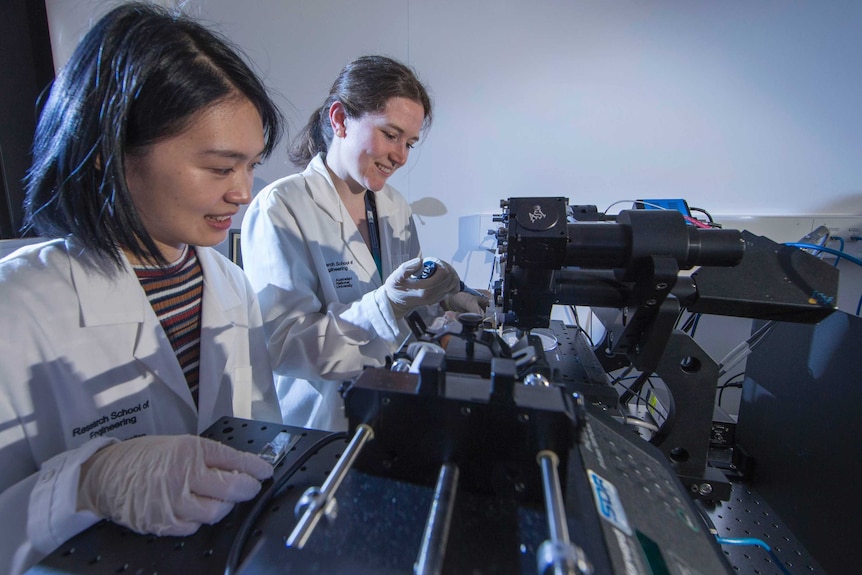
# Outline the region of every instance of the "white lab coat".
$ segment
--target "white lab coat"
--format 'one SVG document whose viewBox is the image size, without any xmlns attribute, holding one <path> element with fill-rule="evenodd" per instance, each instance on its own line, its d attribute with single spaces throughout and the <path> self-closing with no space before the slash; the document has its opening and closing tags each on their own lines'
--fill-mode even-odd
<svg viewBox="0 0 862 575">
<path fill-rule="evenodd" d="M 98 270 L 74 241 L 59 239 L 23 248 L 0 261 L 0 403 L 0 555 L 0 572 L 17 573 L 99 519 L 91 512 L 75 512 L 80 463 L 105 444 L 139 435 L 198 434 L 224 415 L 279 422 L 280 418 L 257 300 L 241 271 L 211 248 L 196 248 L 204 276 L 201 325 L 200 410 L 196 409 L 177 358 L 138 280 L 130 268 L 111 277 Z"/>
<path fill-rule="evenodd" d="M 286 424 L 329 430 L 346 430 L 347 424 L 339 389 L 343 382 L 356 376 L 366 366 L 381 366 L 410 333 L 405 321 L 396 319 L 388 300 L 380 289 L 382 282 L 371 253 L 337 193 L 321 155 L 315 156 L 303 172 L 275 181 L 255 196 L 244 217 L 241 236 L 244 268 L 260 300 L 281 409 Z M 420 247 L 409 204 L 395 189 L 388 185 L 375 193 L 382 255 L 382 275 L 384 279 L 402 263 L 419 255 Z"/>
</svg>

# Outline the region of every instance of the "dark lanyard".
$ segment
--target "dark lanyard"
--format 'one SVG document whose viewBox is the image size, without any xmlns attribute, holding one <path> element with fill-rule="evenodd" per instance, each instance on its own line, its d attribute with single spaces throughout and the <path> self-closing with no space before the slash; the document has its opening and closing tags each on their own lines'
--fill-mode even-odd
<svg viewBox="0 0 862 575">
<path fill-rule="evenodd" d="M 376 202 L 374 196 L 374 192 L 366 190 L 365 195 L 365 205 L 368 229 L 371 246 L 371 252 L 378 271 L 378 275 L 383 279 L 382 268 L 382 259 L 378 225 L 377 218 Z"/>
</svg>

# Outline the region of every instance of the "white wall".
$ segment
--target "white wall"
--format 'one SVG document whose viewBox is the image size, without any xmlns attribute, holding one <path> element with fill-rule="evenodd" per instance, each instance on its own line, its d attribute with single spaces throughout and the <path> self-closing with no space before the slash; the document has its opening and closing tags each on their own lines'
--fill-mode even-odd
<svg viewBox="0 0 862 575">
<path fill-rule="evenodd" d="M 726 215 L 862 214 L 862 104 L 861 33 L 862 3 L 852 0 L 786 2 L 782 0 L 632 0 L 628 1 L 404 0 L 189 0 L 181 3 L 186 12 L 218 27 L 243 48 L 263 74 L 284 109 L 291 133 L 295 133 L 325 96 L 334 77 L 348 60 L 363 53 L 384 53 L 412 64 L 429 86 L 436 105 L 434 126 L 393 182 L 415 206 L 425 254 L 451 259 L 473 285 L 486 283 L 490 267 L 480 244 L 502 197 L 564 195 L 576 204 L 595 204 L 603 211 L 615 202 L 640 197 L 685 197 L 691 205 Z M 46 0 L 57 63 L 63 63 L 88 24 L 115 4 L 117 0 Z M 259 185 L 297 170 L 279 153 L 259 170 Z"/>
</svg>

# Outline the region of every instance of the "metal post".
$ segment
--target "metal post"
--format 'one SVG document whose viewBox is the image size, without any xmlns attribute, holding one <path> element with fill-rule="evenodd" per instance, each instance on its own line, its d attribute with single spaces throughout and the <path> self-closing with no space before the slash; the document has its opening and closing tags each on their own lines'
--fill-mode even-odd
<svg viewBox="0 0 862 575">
<path fill-rule="evenodd" d="M 442 572 L 443 564 L 459 478 L 459 468 L 454 463 L 446 463 L 441 468 L 439 472 L 432 505 L 426 524 L 420 551 L 414 566 L 414 575 L 438 575 Z"/>
<path fill-rule="evenodd" d="M 550 535 L 550 539 L 543 542 L 537 555 L 538 573 L 542 575 L 550 571 L 555 575 L 588 575 L 592 573 L 592 569 L 582 549 L 572 544 L 569 538 L 568 525 L 566 521 L 565 508 L 558 474 L 559 458 L 555 452 L 548 450 L 543 450 L 537 454 L 537 460 L 541 468 L 546 512 Z"/>
<path fill-rule="evenodd" d="M 322 516 L 334 514 L 336 502 L 334 498 L 334 494 L 346 476 L 364 445 L 369 439 L 373 438 L 374 432 L 372 428 L 366 424 L 359 424 L 351 441 L 326 479 L 321 489 L 311 488 L 306 491 L 296 508 L 298 513 L 305 504 L 304 513 L 286 542 L 286 546 L 302 549 Z"/>
</svg>

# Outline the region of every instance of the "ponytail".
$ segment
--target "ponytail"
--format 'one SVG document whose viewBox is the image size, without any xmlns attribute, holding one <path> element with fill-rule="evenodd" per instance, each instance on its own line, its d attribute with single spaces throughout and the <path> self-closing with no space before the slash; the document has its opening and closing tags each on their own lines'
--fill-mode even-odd
<svg viewBox="0 0 862 575">
<path fill-rule="evenodd" d="M 326 152 L 333 136 L 332 128 L 328 120 L 329 105 L 324 105 L 312 113 L 306 125 L 293 141 L 288 151 L 288 157 L 293 164 L 303 167 L 310 162 L 313 157 L 322 152 Z"/>
</svg>

